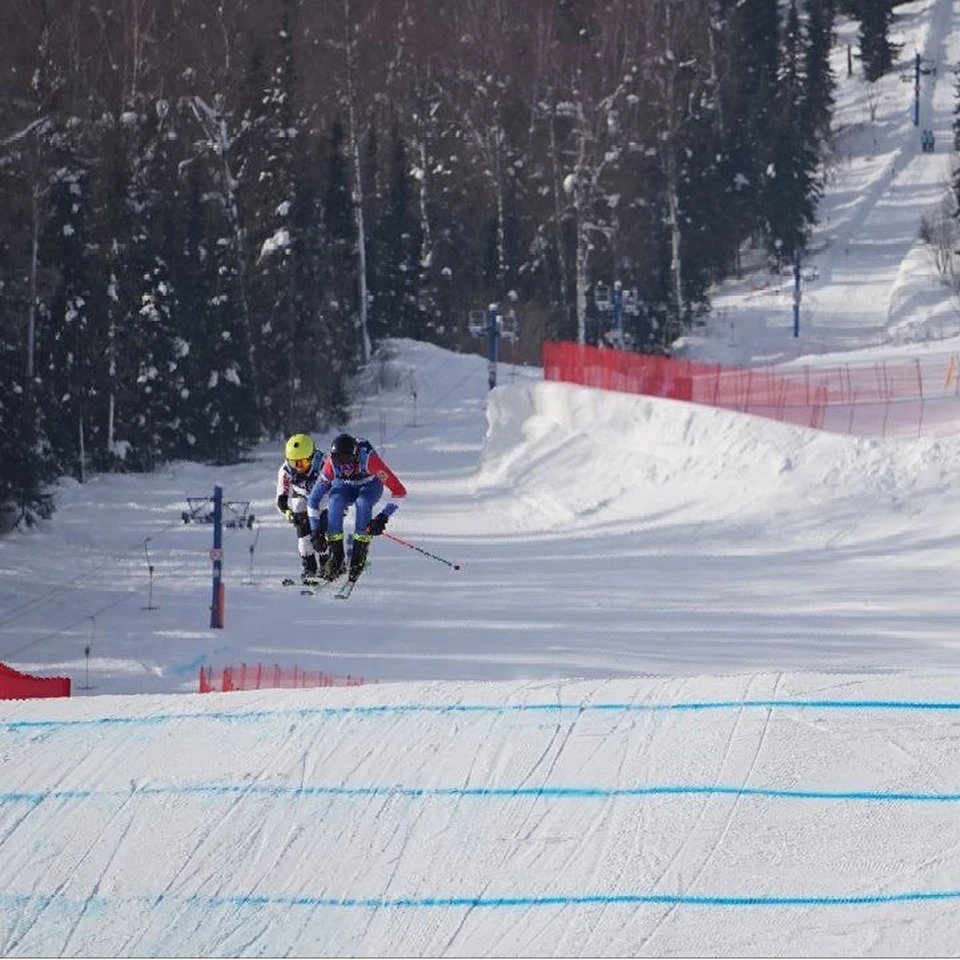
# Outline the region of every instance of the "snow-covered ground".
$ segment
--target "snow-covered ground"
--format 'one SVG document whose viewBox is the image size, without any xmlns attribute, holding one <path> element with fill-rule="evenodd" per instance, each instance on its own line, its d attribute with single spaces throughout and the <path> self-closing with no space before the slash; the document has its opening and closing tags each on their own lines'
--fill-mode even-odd
<svg viewBox="0 0 960 960">
<path fill-rule="evenodd" d="M 460 571 L 381 537 L 371 567 L 347 603 L 282 587 L 280 577 L 297 571 L 293 534 L 272 507 L 280 443 L 231 468 L 179 463 L 151 476 L 108 476 L 60 484 L 58 514 L 37 530 L 0 539 L 0 660 L 22 670 L 73 677 L 72 700 L 0 703 L 0 955 L 945 955 L 955 953 L 960 931 L 960 563 L 960 434 L 899 442 L 823 434 L 719 410 L 541 382 L 537 369 L 501 368 L 499 389 L 487 395 L 485 360 L 405 341 L 392 343 L 350 428 L 372 439 L 411 492 L 387 531 L 459 566 Z M 712 335 L 688 341 L 689 356 L 752 363 L 870 350 L 872 355 L 959 349 L 956 301 L 937 283 L 929 253 L 917 240 L 920 213 L 938 202 L 947 178 L 954 63 L 960 61 L 960 14 L 949 0 L 920 0 L 897 7 L 905 59 L 916 49 L 941 67 L 923 83 L 922 115 L 944 149 L 922 155 L 911 115 L 912 85 L 886 80 L 871 124 L 862 84 L 842 79 L 837 158 L 813 257 L 820 278 L 806 285 L 801 338 L 792 340 L 790 294 L 762 294 L 760 273 L 718 291 Z M 361 688 L 196 695 L 198 668 L 247 662 L 365 677 Z M 209 496 L 218 483 L 230 501 L 250 501 L 257 523 L 225 534 L 226 624 L 209 629 L 211 527 L 182 524 L 186 496 Z"/>
</svg>

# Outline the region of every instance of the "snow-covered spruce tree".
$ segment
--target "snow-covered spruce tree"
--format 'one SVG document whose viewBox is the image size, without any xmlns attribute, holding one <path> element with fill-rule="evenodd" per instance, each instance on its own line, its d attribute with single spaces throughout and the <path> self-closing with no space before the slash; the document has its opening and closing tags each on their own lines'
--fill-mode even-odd
<svg viewBox="0 0 960 960">
<path fill-rule="evenodd" d="M 654 235 L 657 239 L 657 278 L 641 275 L 640 288 L 644 305 L 655 305 L 656 313 L 646 310 L 651 327 L 655 319 L 660 327 L 660 345 L 665 348 L 688 328 L 722 257 L 722 243 L 714 236 L 710 245 L 702 242 L 714 218 L 721 214 L 717 197 L 722 194 L 721 170 L 716 160 L 720 147 L 718 87 L 707 55 L 712 39 L 711 0 L 692 0 L 679 17 L 676 6 L 668 0 L 652 0 L 652 29 L 646 39 L 644 85 L 649 127 L 657 133 L 643 151 L 633 152 L 632 161 L 644 165 L 653 153 L 657 165 L 653 174 L 655 189 L 641 192 L 642 201 L 655 212 Z M 643 342 L 651 331 L 637 330 Z"/>
<path fill-rule="evenodd" d="M 411 296 L 416 297 L 415 326 L 421 328 L 425 337 L 450 345 L 456 344 L 472 297 L 479 294 L 465 282 L 471 268 L 451 251 L 453 234 L 463 225 L 441 217 L 459 159 L 460 140 L 450 135 L 452 115 L 440 81 L 445 59 L 437 56 L 437 49 L 448 41 L 447 22 L 414 0 L 403 0 L 381 48 L 383 61 L 388 64 L 383 80 L 387 103 L 377 112 L 375 181 L 376 211 L 393 191 L 390 217 L 402 216 L 407 224 L 409 259 L 415 276 L 403 278 Z M 375 299 L 372 308 L 382 330 L 389 320 Z M 379 273 L 378 286 L 383 289 L 385 272 L 373 261 L 372 268 Z M 392 149 L 385 141 L 395 134 L 402 139 Z M 401 174 L 399 153 L 401 146 L 406 174 Z M 383 239 L 390 241 L 384 230 Z"/>
<path fill-rule="evenodd" d="M 178 330 L 179 303 L 174 268 L 179 256 L 178 234 L 183 193 L 177 173 L 182 143 L 176 127 L 177 116 L 166 99 L 143 96 L 137 99 L 136 123 L 128 129 L 133 138 L 126 159 L 130 167 L 126 199 L 131 225 L 123 256 L 111 274 L 110 293 L 122 307 L 117 330 L 112 374 L 115 405 L 112 451 L 126 469 L 148 470 L 174 456 L 184 455 L 180 428 L 184 408 L 189 402 L 189 388 L 180 364 L 185 346 Z M 115 281 L 125 273 L 127 277 L 122 285 Z"/>
<path fill-rule="evenodd" d="M 819 140 L 829 141 L 836 83 L 830 63 L 830 53 L 835 16 L 833 0 L 807 0 L 805 71 L 807 108 L 812 128 Z"/>
<path fill-rule="evenodd" d="M 394 118 L 387 143 L 382 193 L 373 217 L 368 218 L 371 253 L 370 262 L 372 302 L 370 334 L 375 343 L 387 335 L 423 339 L 428 336 L 427 323 L 419 308 L 419 278 L 418 259 L 421 247 L 420 224 L 413 202 L 414 181 L 408 163 L 406 145 L 402 137 L 398 119 Z"/>
<path fill-rule="evenodd" d="M 589 296 L 595 281 L 594 263 L 598 257 L 609 257 L 618 245 L 620 191 L 610 190 L 628 155 L 628 145 L 641 139 L 635 125 L 640 114 L 631 107 L 641 102 L 643 31 L 647 16 L 637 16 L 633 4 L 618 1 L 600 15 L 587 17 L 579 29 L 577 42 L 565 51 L 555 78 L 555 168 L 563 175 L 558 196 L 561 214 L 573 245 L 568 261 L 575 293 L 576 340 L 586 342 Z"/>
<path fill-rule="evenodd" d="M 358 357 L 362 357 L 362 330 L 357 309 L 356 240 L 351 171 L 345 126 L 338 116 L 326 132 L 318 165 L 325 173 L 321 195 L 323 254 L 320 266 L 320 287 L 323 297 L 319 306 L 315 346 L 320 359 L 317 372 L 321 409 L 332 412 L 345 405 L 345 381 L 356 368 Z"/>
<path fill-rule="evenodd" d="M 189 404 L 183 413 L 183 433 L 193 458 L 222 463 L 235 462 L 259 438 L 260 430 L 253 372 L 250 367 L 249 314 L 242 268 L 243 258 L 235 191 L 236 185 L 225 157 L 230 147 L 224 103 L 217 97 L 213 106 L 193 95 L 187 102 L 191 113 L 204 115 L 203 129 L 207 134 L 194 141 L 194 157 L 183 167 L 186 184 L 184 255 L 180 267 L 178 331 L 183 343 L 181 366 L 190 389 Z"/>
<path fill-rule="evenodd" d="M 31 392 L 33 355 L 26 342 L 32 329 L 29 319 L 35 284 L 30 280 L 34 272 L 33 228 L 38 212 L 39 191 L 34 181 L 36 154 L 35 131 L 25 126 L 21 133 L 4 143 L 0 152 L 0 221 L 8 226 L 0 239 L 0 421 L 3 425 L 0 435 L 0 533 L 6 532 L 11 526 L 50 514 L 52 502 L 43 485 L 54 476 L 53 461 L 45 444 L 35 428 L 35 405 Z"/>
<path fill-rule="evenodd" d="M 438 16 L 434 21 L 420 24 L 420 31 L 413 38 L 410 59 L 402 76 L 406 81 L 396 102 L 406 146 L 405 158 L 416 186 L 415 212 L 418 220 L 413 237 L 419 245 L 416 255 L 418 301 L 432 340 L 461 344 L 469 309 L 483 308 L 504 295 L 502 288 L 490 285 L 487 279 L 496 260 L 487 258 L 483 240 L 496 230 L 486 185 L 469 158 L 476 155 L 466 145 L 466 134 L 446 81 L 453 64 L 447 59 L 433 56 L 429 51 L 438 34 L 451 44 L 449 23 Z"/>
<path fill-rule="evenodd" d="M 760 207 L 761 181 L 767 165 L 767 147 L 773 136 L 774 117 L 773 109 L 778 63 L 780 20 L 778 0 L 719 0 L 717 12 L 721 61 L 720 86 L 724 147 L 721 161 L 724 171 L 724 231 L 734 242 L 731 249 L 736 253 L 727 270 L 740 271 L 739 250 L 745 241 L 761 242 L 764 221 Z"/>
<path fill-rule="evenodd" d="M 251 241 L 250 300 L 257 340 L 258 367 L 262 384 L 261 413 L 264 427 L 271 435 L 314 427 L 304 416 L 315 408 L 318 373 L 314 355 L 307 350 L 311 337 L 308 327 L 317 297 L 314 281 L 298 282 L 310 265 L 301 264 L 308 240 L 307 233 L 318 228 L 299 209 L 302 179 L 314 176 L 305 164 L 308 136 L 306 120 L 297 106 L 297 74 L 296 59 L 297 5 L 291 0 L 282 0 L 274 30 L 255 46 L 240 96 L 242 119 L 238 147 L 243 169 L 237 194 Z"/>
<path fill-rule="evenodd" d="M 816 204 L 822 191 L 818 178 L 819 159 L 812 115 L 807 102 L 806 78 L 804 74 L 804 41 L 795 0 L 791 0 L 783 33 L 774 106 L 775 117 L 763 181 L 762 206 L 765 223 L 765 240 L 771 255 L 779 261 L 779 266 L 789 265 L 796 250 L 803 250 L 810 226 L 815 222 Z"/>
<path fill-rule="evenodd" d="M 860 22 L 859 44 L 865 79 L 869 82 L 875 82 L 890 69 L 900 49 L 889 40 L 890 29 L 894 16 L 894 0 L 859 0 L 857 16 Z"/>
<path fill-rule="evenodd" d="M 106 423 L 98 414 L 105 385 L 103 371 L 106 352 L 106 325 L 102 323 L 102 304 L 95 303 L 95 292 L 103 291 L 98 275 L 103 263 L 95 244 L 95 211 L 90 190 L 89 163 L 97 150 L 86 135 L 87 128 L 78 117 L 63 117 L 50 128 L 45 154 L 48 158 L 51 182 L 47 198 L 48 214 L 40 235 L 40 259 L 50 278 L 38 308 L 37 339 L 37 369 L 42 425 L 62 470 L 84 480 L 91 456 L 101 449 Z"/>
</svg>

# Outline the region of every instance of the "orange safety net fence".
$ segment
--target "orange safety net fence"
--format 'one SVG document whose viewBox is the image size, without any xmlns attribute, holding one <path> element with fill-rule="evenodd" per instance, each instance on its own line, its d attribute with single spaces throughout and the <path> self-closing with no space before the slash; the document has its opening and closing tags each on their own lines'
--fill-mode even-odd
<svg viewBox="0 0 960 960">
<path fill-rule="evenodd" d="M 63 677 L 37 677 L 19 672 L 0 662 L 0 699 L 21 699 L 67 697 L 71 696 L 71 679 Z"/>
<path fill-rule="evenodd" d="M 275 665 L 258 664 L 242 664 L 238 667 L 226 666 L 216 671 L 210 666 L 200 668 L 199 681 L 199 693 L 226 692 L 244 690 L 308 688 L 354 686 L 365 684 L 364 678 L 349 675 L 337 676 L 320 671 L 301 670 L 298 666 L 282 667 Z"/>
<path fill-rule="evenodd" d="M 960 429 L 960 356 L 938 354 L 896 361 L 826 366 L 731 367 L 595 347 L 566 342 L 546 342 L 543 347 L 544 378 L 609 390 L 695 402 L 805 426 L 864 436 L 917 435 L 938 430 L 945 432 Z"/>
</svg>

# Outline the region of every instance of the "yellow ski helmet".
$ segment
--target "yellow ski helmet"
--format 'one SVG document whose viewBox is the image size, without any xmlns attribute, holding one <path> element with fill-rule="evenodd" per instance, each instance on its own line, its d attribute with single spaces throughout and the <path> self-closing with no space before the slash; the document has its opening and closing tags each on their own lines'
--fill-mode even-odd
<svg viewBox="0 0 960 960">
<path fill-rule="evenodd" d="M 285 448 L 285 459 L 293 465 L 298 461 L 308 460 L 312 458 L 315 452 L 315 446 L 312 438 L 308 435 L 302 433 L 293 435 L 287 440 Z"/>
</svg>

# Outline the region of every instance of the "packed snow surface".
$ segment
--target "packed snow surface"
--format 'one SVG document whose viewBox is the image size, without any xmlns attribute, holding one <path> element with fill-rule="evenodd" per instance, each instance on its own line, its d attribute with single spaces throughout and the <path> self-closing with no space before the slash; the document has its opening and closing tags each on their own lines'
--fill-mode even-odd
<svg viewBox="0 0 960 960">
<path fill-rule="evenodd" d="M 54 519 L 0 541 L 0 660 L 20 670 L 73 678 L 72 699 L 0 703 L 0 956 L 949 955 L 960 939 L 960 570 L 960 431 L 932 438 L 887 440 L 819 433 L 731 412 L 542 382 L 539 370 L 502 364 L 499 387 L 488 394 L 486 360 L 404 340 L 387 343 L 358 398 L 349 428 L 371 439 L 410 491 L 387 531 L 372 547 L 372 565 L 347 603 L 280 585 L 299 570 L 293 533 L 272 505 L 282 442 L 266 444 L 235 467 L 172 464 L 154 474 L 60 481 Z M 951 155 L 922 153 L 911 117 L 913 90 L 893 73 L 871 89 L 845 74 L 844 51 L 856 28 L 839 24 L 837 134 L 827 191 L 807 266 L 800 337 L 792 338 L 790 287 L 757 271 L 716 291 L 712 324 L 682 347 L 691 358 L 755 364 L 960 355 L 957 302 L 939 281 L 919 221 L 942 201 Z M 960 12 L 950 0 L 919 0 L 897 6 L 895 42 L 939 65 L 922 83 L 922 125 L 951 143 L 954 63 L 960 61 Z M 324 671 L 367 681 L 351 688 L 197 694 L 199 669 L 244 663 Z M 215 484 L 257 519 L 225 533 L 226 626 L 211 630 L 211 526 L 181 523 L 187 497 L 211 496 Z"/>
</svg>

